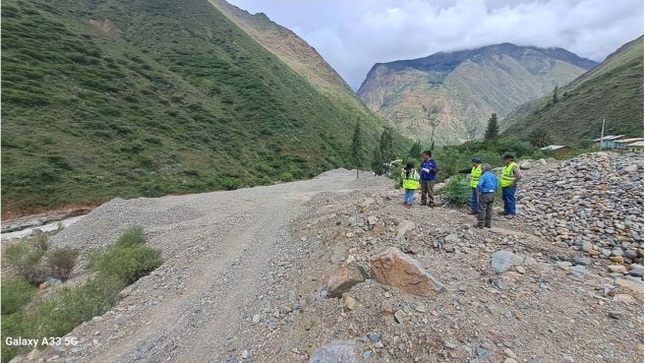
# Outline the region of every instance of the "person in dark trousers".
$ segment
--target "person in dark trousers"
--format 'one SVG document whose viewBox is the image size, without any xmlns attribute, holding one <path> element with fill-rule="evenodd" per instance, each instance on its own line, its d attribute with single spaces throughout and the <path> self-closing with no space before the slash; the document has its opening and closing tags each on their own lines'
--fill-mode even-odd
<svg viewBox="0 0 645 363">
<path fill-rule="evenodd" d="M 479 200 L 477 220 L 478 220 L 477 227 L 482 228 L 486 227 L 491 228 L 492 215 L 496 189 L 498 184 L 498 178 L 491 170 L 490 164 L 486 163 L 482 165 L 482 174 L 478 179 L 478 183 L 475 188 L 477 195 L 478 193 Z"/>
<path fill-rule="evenodd" d="M 431 151 L 427 150 L 423 152 L 423 159 L 420 166 L 421 171 L 420 175 L 421 181 L 421 205 L 427 205 L 432 207 L 434 206 L 433 189 L 437 171 L 437 165 L 434 159 L 432 159 Z"/>
<path fill-rule="evenodd" d="M 420 183 L 419 181 L 420 177 L 418 173 L 414 167 L 413 163 L 409 162 L 403 170 L 401 175 L 402 181 L 402 186 L 404 189 L 404 204 L 408 209 L 411 208 L 414 202 L 414 198 L 417 190 L 419 189 Z"/>
<path fill-rule="evenodd" d="M 520 169 L 514 161 L 514 157 L 510 154 L 505 154 L 503 158 L 504 167 L 502 169 L 500 179 L 500 184 L 502 188 L 502 196 L 504 204 L 504 211 L 502 214 L 508 219 L 512 219 L 516 214 L 516 202 L 515 195 L 517 187 L 517 182 L 521 180 L 521 176 Z"/>
<path fill-rule="evenodd" d="M 476 188 L 479 182 L 479 178 L 482 174 L 481 158 L 475 157 L 471 159 L 472 165 L 472 169 L 463 169 L 458 172 L 461 173 L 470 173 L 470 183 L 471 191 L 470 202 L 471 210 L 470 215 L 477 215 L 479 210 L 478 205 L 478 196 Z"/>
</svg>

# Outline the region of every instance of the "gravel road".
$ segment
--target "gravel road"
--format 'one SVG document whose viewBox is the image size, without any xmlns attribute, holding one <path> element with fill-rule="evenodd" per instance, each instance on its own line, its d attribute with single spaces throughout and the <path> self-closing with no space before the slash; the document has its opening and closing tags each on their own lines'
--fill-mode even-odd
<svg viewBox="0 0 645 363">
<path fill-rule="evenodd" d="M 324 173 L 311 180 L 224 192 L 127 200 L 116 199 L 101 206 L 73 225 L 54 236 L 51 241 L 54 246 L 71 246 L 80 248 L 86 257 L 91 251 L 110 245 L 128 226 L 139 225 L 143 227 L 149 245 L 162 250 L 165 263 L 150 275 L 141 279 L 124 291 L 125 298 L 109 312 L 78 327 L 68 335 L 78 338 L 80 342 L 76 347 L 48 348 L 41 352 L 32 352 L 26 361 L 49 360 L 71 362 L 157 362 L 162 361 L 193 362 L 204 361 L 205 356 L 211 361 L 224 361 L 229 343 L 241 326 L 241 311 L 252 304 L 263 275 L 273 268 L 271 261 L 290 245 L 289 222 L 304 211 L 304 203 L 321 192 L 339 192 L 365 188 L 376 191 L 392 188 L 392 181 L 365 173 L 357 181 L 355 172 L 340 169 Z"/>
</svg>

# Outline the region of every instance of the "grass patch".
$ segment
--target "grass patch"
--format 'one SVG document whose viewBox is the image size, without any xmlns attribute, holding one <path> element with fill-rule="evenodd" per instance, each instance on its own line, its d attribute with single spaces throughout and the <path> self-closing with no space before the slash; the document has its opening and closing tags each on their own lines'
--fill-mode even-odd
<svg viewBox="0 0 645 363">
<path fill-rule="evenodd" d="M 3 316 L 13 314 L 20 311 L 31 299 L 38 289 L 23 279 L 14 277 L 2 281 L 1 292 L 1 313 Z"/>
</svg>

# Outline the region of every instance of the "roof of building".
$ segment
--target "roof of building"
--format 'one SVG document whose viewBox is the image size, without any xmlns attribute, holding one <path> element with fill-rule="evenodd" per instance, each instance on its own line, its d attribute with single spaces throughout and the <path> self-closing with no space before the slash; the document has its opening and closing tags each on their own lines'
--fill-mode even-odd
<svg viewBox="0 0 645 363">
<path fill-rule="evenodd" d="M 606 135 L 608 136 L 603 136 L 602 139 L 604 141 L 611 141 L 620 139 L 626 136 L 627 135 Z M 593 141 L 597 142 L 601 140 L 600 138 L 596 139 Z"/>
<path fill-rule="evenodd" d="M 643 141 L 645 139 L 641 138 L 628 138 L 624 139 L 616 140 L 622 143 L 631 143 L 639 141 Z"/>
<path fill-rule="evenodd" d="M 548 145 L 548 146 L 540 148 L 540 150 L 543 150 L 552 151 L 564 148 L 571 148 L 565 145 Z"/>
<path fill-rule="evenodd" d="M 631 147 L 644 147 L 644 141 L 640 140 L 642 141 L 637 141 L 629 144 L 626 146 Z"/>
</svg>

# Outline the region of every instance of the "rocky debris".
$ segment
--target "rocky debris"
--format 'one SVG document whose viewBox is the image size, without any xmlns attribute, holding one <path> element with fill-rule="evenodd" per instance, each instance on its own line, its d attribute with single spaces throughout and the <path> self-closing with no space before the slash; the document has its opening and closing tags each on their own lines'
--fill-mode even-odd
<svg viewBox="0 0 645 363">
<path fill-rule="evenodd" d="M 302 363 L 321 358 L 322 348 L 332 340 L 353 348 L 349 360 L 372 363 L 401 362 L 640 362 L 643 354 L 643 287 L 638 249 L 624 248 L 603 245 L 602 234 L 589 228 L 589 238 L 577 244 L 565 239 L 556 240 L 545 232 L 548 223 L 570 218 L 556 213 L 539 223 L 530 219 L 526 209 L 530 180 L 549 178 L 562 162 L 547 160 L 535 162 L 525 174 L 526 180 L 519 218 L 510 221 L 494 216 L 493 228 L 480 230 L 472 227 L 475 220 L 462 209 L 420 207 L 402 208 L 400 190 L 392 190 L 392 181 L 375 178 L 354 181 L 340 192 L 320 193 L 312 197 L 292 224 L 290 233 L 281 238 L 265 269 L 252 276 L 251 298 L 235 301 L 241 319 L 230 317 L 234 329 L 210 334 L 208 344 L 226 339 L 225 349 L 212 353 L 212 360 L 224 362 L 273 362 Z M 114 335 L 127 334 L 122 321 L 136 320 L 140 325 L 151 323 L 141 309 L 148 304 L 160 303 L 176 294 L 188 294 L 180 286 L 191 284 L 189 270 L 165 266 L 138 283 L 130 296 L 142 296 L 139 303 L 128 302 L 104 315 L 105 325 L 99 330 L 92 321 L 72 333 L 82 339 L 78 353 L 56 351 L 63 361 L 69 357 L 85 357 L 100 344 L 113 350 Z M 444 292 L 427 296 L 415 295 L 376 281 L 374 270 L 371 277 L 340 291 L 340 298 L 327 298 L 335 275 L 345 266 L 370 266 L 371 258 L 387 248 L 397 248 L 398 253 L 440 277 Z M 154 352 L 171 353 L 193 338 L 194 327 L 206 314 L 219 308 L 218 296 L 192 290 L 191 304 L 184 313 L 196 318 L 184 323 L 186 335 L 173 344 L 160 345 L 155 342 L 134 352 L 132 356 L 140 360 Z M 229 283 L 237 289 L 235 277 L 256 261 L 234 263 Z M 194 242 L 195 253 L 179 264 L 189 269 L 197 255 L 210 249 L 198 242 Z M 551 199 L 554 194 L 542 197 L 554 208 L 572 201 Z M 177 237 L 162 245 L 165 255 L 172 255 Z M 243 218 L 222 221 L 222 229 Z M 626 267 L 612 272 L 611 264 Z M 499 260 L 499 268 L 493 266 L 494 254 Z M 624 264 L 609 261 L 622 256 Z M 623 222 L 628 235 L 632 225 Z M 340 358 L 327 354 L 333 363 Z"/>
<path fill-rule="evenodd" d="M 370 258 L 371 267 L 377 281 L 381 283 L 396 287 L 410 294 L 421 296 L 432 296 L 439 292 L 447 290 L 441 283 L 436 280 L 415 260 L 405 254 L 395 247 L 390 247 L 384 250 L 375 252 Z"/>
<path fill-rule="evenodd" d="M 518 189 L 518 216 L 521 221 L 531 227 L 537 235 L 555 243 L 561 244 L 563 248 L 571 248 L 582 251 L 589 256 L 598 256 L 619 263 L 643 263 L 643 161 L 642 156 L 631 154 L 622 155 L 610 152 L 600 152 L 581 155 L 573 159 L 562 161 L 550 167 L 550 171 L 532 175 L 527 174 Z"/>
</svg>

